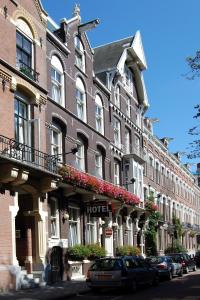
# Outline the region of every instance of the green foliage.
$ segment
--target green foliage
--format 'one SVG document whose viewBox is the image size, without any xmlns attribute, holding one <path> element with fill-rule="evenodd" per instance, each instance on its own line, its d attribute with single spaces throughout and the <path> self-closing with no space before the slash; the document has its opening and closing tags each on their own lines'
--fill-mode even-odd
<svg viewBox="0 0 200 300">
<path fill-rule="evenodd" d="M 174 226 L 174 237 L 176 240 L 180 240 L 181 237 L 183 233 L 183 228 L 179 218 L 178 218 L 175 216 L 173 216 L 172 219 L 172 223 Z"/>
<path fill-rule="evenodd" d="M 98 244 L 89 244 L 91 245 L 87 245 L 87 247 L 89 250 L 89 252 L 88 259 L 92 260 L 106 256 L 106 250 L 103 248 Z"/>
<path fill-rule="evenodd" d="M 126 246 L 119 246 L 116 250 L 116 254 L 117 256 L 132 255 L 140 255 L 141 253 L 140 249 L 137 247 L 132 246 L 128 245 L 124 245 Z"/>
<path fill-rule="evenodd" d="M 84 259 L 88 259 L 93 260 L 97 258 L 104 257 L 106 254 L 106 250 L 103 248 L 98 245 L 100 244 L 92 244 L 88 245 L 76 245 L 67 249 L 67 255 L 68 259 L 80 261 Z"/>
<path fill-rule="evenodd" d="M 149 221 L 148 228 L 145 233 L 146 251 L 148 256 L 155 256 L 158 254 L 157 251 L 156 242 L 156 238 L 157 232 L 158 222 L 163 220 L 163 218 L 161 214 L 157 211 L 152 213 L 151 214 L 149 217 Z"/>
<path fill-rule="evenodd" d="M 176 253 L 181 253 L 179 252 L 183 253 L 186 253 L 187 251 L 185 247 L 178 243 L 176 243 L 172 246 L 173 245 L 169 245 L 165 250 L 165 254 Z"/>
</svg>

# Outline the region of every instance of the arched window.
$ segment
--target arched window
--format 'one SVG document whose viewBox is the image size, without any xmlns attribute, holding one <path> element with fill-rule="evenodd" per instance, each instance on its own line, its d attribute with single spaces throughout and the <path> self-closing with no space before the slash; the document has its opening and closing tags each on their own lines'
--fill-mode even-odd
<svg viewBox="0 0 200 300">
<path fill-rule="evenodd" d="M 129 154 L 131 150 L 131 134 L 130 130 L 126 127 L 125 128 L 125 135 L 124 139 L 125 143 L 124 142 L 125 146 L 125 154 Z"/>
<path fill-rule="evenodd" d="M 17 21 L 16 27 L 16 65 L 17 69 L 30 78 L 34 80 L 38 80 L 38 74 L 34 69 L 34 57 L 33 40 L 33 36 L 31 30 L 29 26 L 24 20 L 19 18 Z"/>
<path fill-rule="evenodd" d="M 76 36 L 75 39 L 75 63 L 78 67 L 79 68 L 84 72 L 85 72 L 85 59 L 84 48 L 82 43 L 79 37 Z"/>
<path fill-rule="evenodd" d="M 51 96 L 54 101 L 63 106 L 64 106 L 64 73 L 63 68 L 61 62 L 57 56 L 53 55 L 51 59 Z"/>
<path fill-rule="evenodd" d="M 95 101 L 96 115 L 95 113 L 96 123 L 96 130 L 102 134 L 104 134 L 104 121 L 103 106 L 101 97 L 98 95 L 96 95 Z"/>
<path fill-rule="evenodd" d="M 78 118 L 85 122 L 86 122 L 87 119 L 86 114 L 86 97 L 85 88 L 82 80 L 78 77 L 76 81 L 76 98 L 77 114 Z"/>
</svg>

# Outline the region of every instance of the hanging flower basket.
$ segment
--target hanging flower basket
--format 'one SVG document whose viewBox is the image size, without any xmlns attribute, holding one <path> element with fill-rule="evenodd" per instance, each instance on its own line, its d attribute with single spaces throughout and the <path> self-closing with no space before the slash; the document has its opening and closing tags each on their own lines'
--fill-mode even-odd
<svg viewBox="0 0 200 300">
<path fill-rule="evenodd" d="M 88 190 L 97 194 L 103 195 L 112 198 L 120 200 L 124 203 L 130 205 L 138 205 L 140 202 L 140 198 L 135 195 L 129 192 L 124 188 L 117 186 L 103 180 L 101 180 L 89 174 L 80 171 L 68 165 L 61 167 L 59 171 L 60 175 L 62 175 L 63 179 L 63 181 L 84 189 Z"/>
<path fill-rule="evenodd" d="M 152 201 L 148 200 L 150 201 L 146 201 L 145 204 L 145 209 L 150 212 L 154 212 L 158 210 L 158 206 Z"/>
</svg>

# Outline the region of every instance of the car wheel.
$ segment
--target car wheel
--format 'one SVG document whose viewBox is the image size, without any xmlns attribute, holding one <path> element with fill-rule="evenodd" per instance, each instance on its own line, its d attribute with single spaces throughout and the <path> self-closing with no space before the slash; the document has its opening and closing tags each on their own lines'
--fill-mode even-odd
<svg viewBox="0 0 200 300">
<path fill-rule="evenodd" d="M 183 269 L 181 268 L 180 272 L 178 274 L 179 277 L 182 277 L 183 275 Z"/>
<path fill-rule="evenodd" d="M 170 280 L 172 280 L 173 276 L 171 271 L 169 271 L 168 278 Z"/>
<path fill-rule="evenodd" d="M 189 273 L 189 269 L 190 268 L 186 267 L 185 272 L 185 274 L 188 274 Z"/>
<path fill-rule="evenodd" d="M 193 271 L 196 271 L 197 269 L 196 264 L 193 268 Z"/>
</svg>

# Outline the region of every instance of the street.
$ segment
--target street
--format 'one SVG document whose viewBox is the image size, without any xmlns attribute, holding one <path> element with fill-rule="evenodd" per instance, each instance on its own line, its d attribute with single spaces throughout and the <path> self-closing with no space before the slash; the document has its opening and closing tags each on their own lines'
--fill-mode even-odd
<svg viewBox="0 0 200 300">
<path fill-rule="evenodd" d="M 200 300 L 200 269 L 195 272 L 191 272 L 187 275 L 185 275 L 181 278 L 177 277 L 170 281 L 162 281 L 158 287 L 149 287 L 141 288 L 134 293 L 122 292 L 118 290 L 112 291 L 104 290 L 106 291 L 100 291 L 100 293 L 96 293 L 90 292 L 83 295 L 79 294 L 75 297 L 69 298 L 72 300 L 94 300 L 102 299 L 109 300 L 132 300 L 133 298 L 137 300 L 168 300 Z"/>
</svg>

